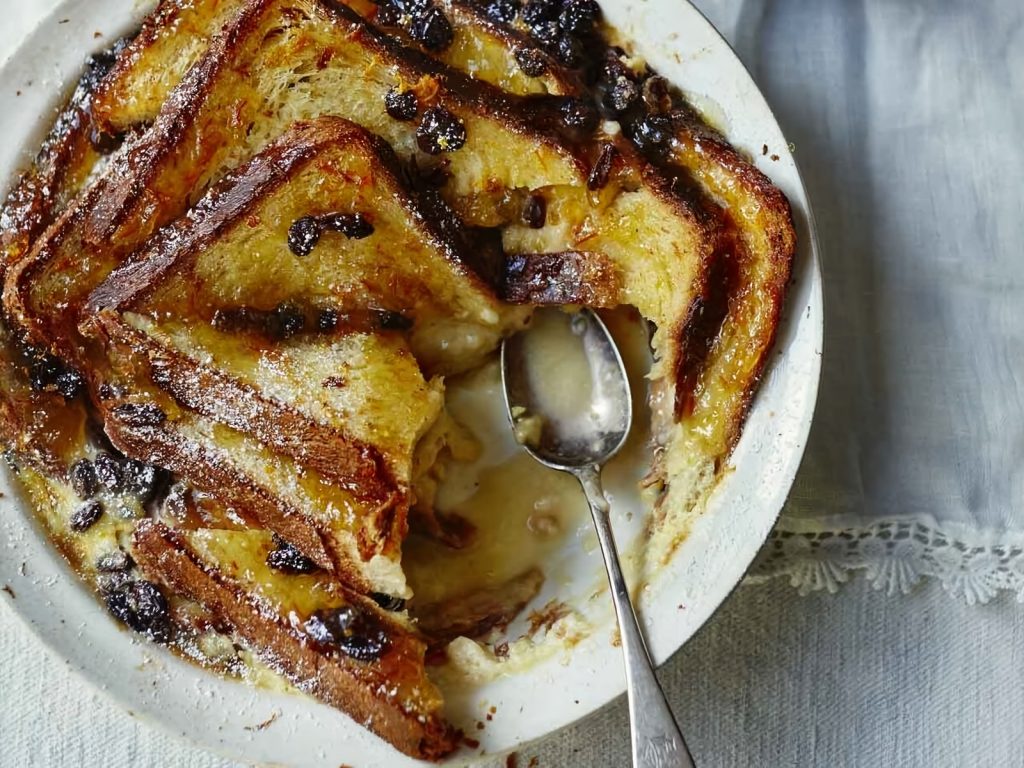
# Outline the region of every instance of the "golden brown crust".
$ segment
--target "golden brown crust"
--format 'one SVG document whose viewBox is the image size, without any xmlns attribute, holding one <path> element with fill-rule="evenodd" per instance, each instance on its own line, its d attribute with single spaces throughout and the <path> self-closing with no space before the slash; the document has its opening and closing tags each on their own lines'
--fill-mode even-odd
<svg viewBox="0 0 1024 768">
<path fill-rule="evenodd" d="M 150 379 L 180 404 L 217 422 L 253 436 L 279 453 L 290 456 L 370 505 L 390 506 L 401 502 L 402 494 L 379 449 L 309 418 L 286 404 L 271 399 L 252 388 L 216 369 L 201 364 L 129 326 L 107 309 L 94 317 L 108 344 L 115 344 L 138 363 L 144 360 L 148 364 Z"/>
<path fill-rule="evenodd" d="M 214 615 L 217 623 L 231 627 L 262 660 L 279 670 L 302 690 L 341 710 L 404 753 L 419 759 L 437 760 L 455 749 L 454 735 L 438 710 L 418 711 L 408 702 L 397 701 L 387 695 L 396 686 L 396 673 L 412 686 L 434 690 L 423 669 L 424 643 L 352 594 L 348 599 L 359 604 L 361 610 L 375 613 L 378 622 L 387 626 L 388 648 L 379 661 L 358 662 L 341 653 L 325 654 L 283 616 L 268 613 L 253 596 L 246 594 L 223 573 L 205 565 L 183 538 L 156 521 L 142 521 L 133 535 L 133 554 L 146 576 L 199 603 Z"/>
<path fill-rule="evenodd" d="M 683 350 L 677 371 L 676 418 L 692 415 L 695 396 L 705 383 L 700 380 L 714 377 L 725 356 L 712 345 L 725 333 L 736 333 L 744 338 L 730 342 L 749 358 L 740 376 L 730 375 L 732 389 L 739 393 L 735 402 L 723 412 L 729 422 L 724 428 L 723 455 L 735 445 L 773 345 L 792 268 L 796 244 L 791 207 L 783 192 L 690 109 L 680 109 L 672 115 L 677 148 L 672 162 L 688 170 L 703 195 L 720 206 L 725 226 L 718 239 L 685 322 L 679 330 L 678 342 Z"/>
</svg>

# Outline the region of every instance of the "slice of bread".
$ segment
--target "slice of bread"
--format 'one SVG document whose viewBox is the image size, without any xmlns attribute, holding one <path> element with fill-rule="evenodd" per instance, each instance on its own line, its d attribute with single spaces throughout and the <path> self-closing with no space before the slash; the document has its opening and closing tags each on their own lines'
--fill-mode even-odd
<svg viewBox="0 0 1024 768">
<path fill-rule="evenodd" d="M 397 614 L 388 615 L 370 601 L 317 574 L 283 574 L 267 566 L 267 557 L 274 545 L 270 535 L 257 531 L 200 530 L 176 532 L 156 521 L 141 521 L 132 539 L 132 553 L 147 577 L 203 605 L 218 625 L 227 630 L 300 689 L 341 710 L 403 752 L 419 759 L 436 759 L 453 750 L 455 736 L 442 718 L 442 696 L 424 672 L 425 645 Z M 329 636 L 339 609 L 351 611 L 341 615 L 350 622 L 346 636 Z"/>
</svg>

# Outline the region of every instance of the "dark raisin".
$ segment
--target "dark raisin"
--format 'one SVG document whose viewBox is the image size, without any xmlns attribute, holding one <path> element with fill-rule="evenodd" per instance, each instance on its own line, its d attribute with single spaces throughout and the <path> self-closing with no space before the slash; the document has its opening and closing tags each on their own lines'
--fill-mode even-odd
<svg viewBox="0 0 1024 768">
<path fill-rule="evenodd" d="M 379 311 L 378 320 L 378 324 L 381 329 L 386 330 L 397 330 L 402 331 L 410 329 L 413 325 L 413 320 L 398 312 L 390 311 Z"/>
<path fill-rule="evenodd" d="M 466 132 L 464 122 L 444 107 L 437 106 L 426 110 L 417 129 L 416 135 L 419 148 L 427 154 L 435 155 L 460 149 L 466 143 Z"/>
<path fill-rule="evenodd" d="M 588 132 L 592 131 L 596 128 L 599 116 L 596 108 L 588 102 L 577 99 L 568 99 L 561 107 L 562 118 L 567 126 L 584 130 Z"/>
<path fill-rule="evenodd" d="M 133 580 L 128 569 L 121 571 L 114 571 L 102 574 L 98 580 L 97 585 L 105 599 L 113 593 L 123 588 Z"/>
<path fill-rule="evenodd" d="M 424 166 L 417 169 L 417 173 L 420 181 L 428 187 L 435 189 L 441 189 L 448 181 L 452 175 L 449 169 L 450 162 L 446 157 L 435 164 Z"/>
<path fill-rule="evenodd" d="M 647 115 L 635 124 L 632 133 L 633 142 L 643 151 L 657 151 L 663 148 L 672 137 L 672 127 L 670 119 L 663 115 Z"/>
<path fill-rule="evenodd" d="M 618 153 L 617 149 L 610 143 L 603 144 L 589 176 L 587 186 L 591 191 L 602 189 L 608 182 L 613 163 Z"/>
<path fill-rule="evenodd" d="M 647 108 L 653 113 L 666 113 L 672 109 L 673 104 L 668 82 L 663 76 L 651 76 L 645 80 L 642 86 L 642 97 Z"/>
<path fill-rule="evenodd" d="M 547 57 L 543 52 L 536 48 L 530 47 L 520 47 L 515 49 L 514 54 L 517 63 L 525 75 L 532 77 L 538 77 L 544 75 L 548 70 L 548 61 Z"/>
<path fill-rule="evenodd" d="M 536 194 L 532 194 L 527 198 L 522 211 L 522 219 L 528 226 L 534 229 L 539 229 L 544 226 L 546 218 L 546 200 L 542 195 Z"/>
<path fill-rule="evenodd" d="M 529 27 L 531 34 L 535 40 L 544 46 L 549 49 L 555 49 L 562 32 L 557 21 L 552 20 L 550 21 L 539 21 Z"/>
<path fill-rule="evenodd" d="M 564 35 L 558 39 L 555 49 L 555 53 L 556 57 L 561 64 L 567 67 L 575 67 L 579 66 L 582 60 L 582 44 L 577 40 L 570 36 Z"/>
<path fill-rule="evenodd" d="M 107 155 L 111 154 L 119 148 L 123 143 L 124 139 L 124 135 L 118 135 L 107 133 L 94 126 L 90 129 L 89 140 L 90 144 L 95 151 L 102 155 Z"/>
<path fill-rule="evenodd" d="M 146 504 L 157 496 L 159 490 L 169 482 L 169 473 L 158 467 L 142 462 L 134 460 L 130 460 L 125 463 L 124 470 L 124 490 L 137 498 L 140 504 Z"/>
<path fill-rule="evenodd" d="M 368 662 L 378 659 L 384 652 L 386 645 L 386 639 L 384 635 L 378 632 L 371 636 L 351 635 L 341 638 L 338 643 L 339 648 L 348 656 L 358 661 Z"/>
<path fill-rule="evenodd" d="M 85 378 L 77 371 L 70 368 L 66 368 L 59 373 L 56 379 L 55 384 L 57 391 L 67 399 L 70 400 L 78 396 L 85 389 Z"/>
<path fill-rule="evenodd" d="M 320 312 L 317 319 L 317 329 L 325 332 L 335 330 L 338 326 L 340 318 L 336 309 L 325 309 Z"/>
<path fill-rule="evenodd" d="M 340 638 L 344 636 L 356 621 L 356 612 L 354 608 L 345 606 L 329 610 L 319 610 L 313 613 L 305 624 L 306 632 L 317 642 L 326 645 L 336 644 Z"/>
<path fill-rule="evenodd" d="M 594 0 L 570 0 L 564 6 L 559 17 L 560 25 L 565 32 L 576 35 L 581 35 L 589 33 L 593 27 L 600 13 L 600 8 Z"/>
<path fill-rule="evenodd" d="M 278 306 L 270 315 L 267 322 L 267 330 L 274 338 L 287 339 L 301 332 L 305 326 L 305 317 L 301 310 L 292 304 L 285 303 Z"/>
<path fill-rule="evenodd" d="M 406 604 L 406 600 L 401 598 L 382 593 L 375 592 L 370 595 L 374 602 L 384 610 L 394 612 L 405 610 Z"/>
<path fill-rule="evenodd" d="M 443 12 L 438 7 L 432 7 L 414 17 L 408 29 L 409 35 L 427 50 L 436 52 L 444 50 L 451 44 L 454 34 L 451 24 Z"/>
<path fill-rule="evenodd" d="M 77 495 L 83 500 L 87 500 L 95 496 L 99 488 L 99 483 L 94 465 L 87 458 L 76 461 L 70 468 L 69 475 L 70 484 Z"/>
<path fill-rule="evenodd" d="M 104 451 L 100 451 L 94 458 L 94 468 L 100 484 L 106 489 L 112 492 L 120 492 L 124 479 L 122 464 L 118 459 Z"/>
<path fill-rule="evenodd" d="M 496 22 L 506 24 L 512 22 L 518 12 L 520 5 L 519 0 L 491 0 L 484 6 L 483 11 L 486 17 Z"/>
<path fill-rule="evenodd" d="M 557 19 L 559 12 L 557 3 L 552 0 L 529 0 L 522 9 L 522 18 L 525 24 L 532 28 L 543 22 L 553 21 Z"/>
<path fill-rule="evenodd" d="M 397 26 L 400 22 L 402 11 L 394 2 L 383 2 L 378 5 L 375 22 L 383 26 Z"/>
<path fill-rule="evenodd" d="M 295 220 L 289 228 L 287 240 L 289 249 L 297 256 L 304 257 L 310 254 L 318 242 L 322 233 L 322 226 L 316 218 L 311 216 L 306 216 Z"/>
<path fill-rule="evenodd" d="M 98 396 L 101 401 L 113 399 L 120 396 L 119 390 L 107 382 L 103 382 L 98 389 Z"/>
<path fill-rule="evenodd" d="M 426 12 L 432 6 L 432 0 L 392 0 L 399 8 L 403 13 L 412 16 L 420 15 Z"/>
<path fill-rule="evenodd" d="M 129 554 L 121 550 L 115 550 L 104 555 L 99 558 L 96 565 L 97 570 L 103 573 L 116 573 L 128 571 L 133 567 L 133 561 Z"/>
<path fill-rule="evenodd" d="M 82 505 L 73 512 L 70 518 L 69 524 L 72 531 L 79 533 L 86 531 L 96 523 L 102 515 L 104 510 L 103 506 L 99 500 L 91 500 Z"/>
<path fill-rule="evenodd" d="M 85 380 L 79 372 L 67 366 L 60 359 L 48 354 L 41 354 L 33 359 L 29 366 L 29 379 L 31 388 L 35 391 L 57 391 L 67 399 L 72 399 L 82 392 L 85 386 Z"/>
<path fill-rule="evenodd" d="M 268 553 L 266 560 L 268 566 L 279 571 L 290 574 L 307 574 L 315 571 L 319 568 L 312 560 L 304 555 L 295 547 L 282 539 L 275 537 L 276 547 Z"/>
<path fill-rule="evenodd" d="M 126 583 L 108 593 L 106 597 L 106 603 L 111 613 L 118 619 L 134 630 L 144 634 L 156 641 L 166 641 L 170 636 L 170 615 L 167 600 L 156 585 L 150 582 L 141 580 Z"/>
<path fill-rule="evenodd" d="M 639 97 L 639 89 L 637 84 L 623 74 L 618 74 L 611 82 L 605 93 L 604 102 L 612 111 L 623 112 Z"/>
<path fill-rule="evenodd" d="M 418 110 L 418 98 L 413 90 L 400 90 L 393 87 L 385 94 L 385 107 L 388 115 L 394 119 L 401 121 L 411 121 L 416 117 Z"/>
<path fill-rule="evenodd" d="M 363 239 L 374 233 L 374 226 L 361 214 L 348 214 L 337 213 L 321 216 L 320 221 L 323 227 L 343 234 L 350 239 Z"/>
<path fill-rule="evenodd" d="M 350 657 L 360 661 L 371 661 L 380 657 L 387 645 L 387 640 L 382 630 L 355 608 L 346 606 L 334 609 L 317 611 L 305 623 L 306 632 L 313 640 L 323 645 L 334 646 Z"/>
<path fill-rule="evenodd" d="M 166 413 L 156 405 L 149 403 L 142 404 L 134 403 L 125 403 L 115 406 L 112 410 L 112 415 L 120 421 L 132 427 L 156 427 L 162 425 L 167 419 Z"/>
</svg>

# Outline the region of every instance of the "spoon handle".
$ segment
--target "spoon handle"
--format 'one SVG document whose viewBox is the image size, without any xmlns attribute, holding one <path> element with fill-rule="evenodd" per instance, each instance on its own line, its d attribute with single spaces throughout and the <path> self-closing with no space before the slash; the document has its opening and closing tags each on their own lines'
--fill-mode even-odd
<svg viewBox="0 0 1024 768">
<path fill-rule="evenodd" d="M 631 601 L 619 561 L 610 521 L 609 505 L 602 489 L 599 466 L 589 466 L 575 472 L 584 490 L 590 505 L 607 571 L 619 627 L 627 680 L 627 691 L 631 724 L 631 737 L 634 768 L 694 768 L 694 763 L 655 674 Z"/>
</svg>

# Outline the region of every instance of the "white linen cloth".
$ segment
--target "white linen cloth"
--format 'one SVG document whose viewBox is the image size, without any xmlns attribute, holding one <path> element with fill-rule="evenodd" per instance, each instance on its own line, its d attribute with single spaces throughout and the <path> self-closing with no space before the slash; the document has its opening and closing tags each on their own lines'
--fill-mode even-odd
<svg viewBox="0 0 1024 768">
<path fill-rule="evenodd" d="M 1018 268 L 1024 265 L 1024 151 L 1018 133 L 1024 122 L 1024 5 L 1015 0 L 704 0 L 698 3 L 733 43 L 767 96 L 796 151 L 817 217 L 825 279 L 827 340 L 821 394 L 807 454 L 786 510 L 750 582 L 782 574 L 803 591 L 834 590 L 857 568 L 868 576 L 836 596 L 801 596 L 780 581 L 742 588 L 661 674 L 700 766 L 1024 766 L 1024 613 L 1003 588 L 1024 599 L 1024 407 L 1024 281 Z M 222 768 L 235 765 L 139 723 L 63 669 L 22 627 L 0 596 L 0 767 L 155 766 Z M 625 709 L 622 703 L 522 754 L 521 765 L 536 755 L 542 768 L 609 767 L 629 764 Z M 57 0 L 2 1 L 0 61 Z M 923 574 L 938 578 L 913 590 Z"/>
</svg>

